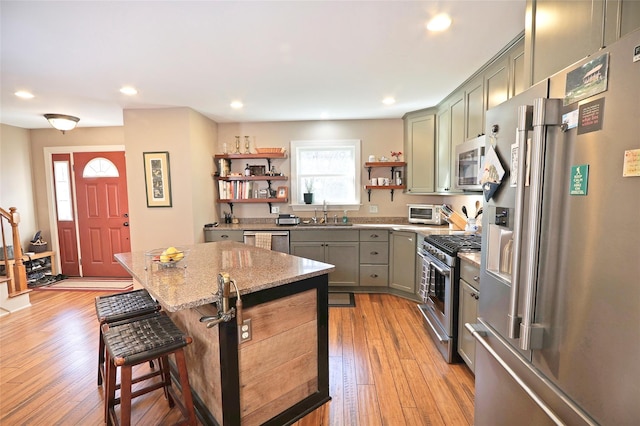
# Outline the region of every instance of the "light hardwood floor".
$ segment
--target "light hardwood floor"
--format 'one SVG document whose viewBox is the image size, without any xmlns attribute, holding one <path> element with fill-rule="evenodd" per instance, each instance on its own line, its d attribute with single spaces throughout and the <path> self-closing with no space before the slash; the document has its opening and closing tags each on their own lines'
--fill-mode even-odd
<svg viewBox="0 0 640 426">
<path fill-rule="evenodd" d="M 297 426 L 340 425 L 473 425 L 474 378 L 465 364 L 447 365 L 430 339 L 414 302 L 390 295 L 356 294 L 356 308 L 330 308 L 329 339 L 330 391 L 332 401 L 293 424 Z M 31 295 L 32 307 L 0 318 L 0 425 L 101 425 L 103 412 L 102 390 L 96 383 L 98 323 L 95 317 L 94 298 L 105 293 L 85 291 L 33 291 Z M 132 425 L 167 425 L 176 423 L 180 417 L 177 408 L 169 409 L 161 391 L 137 397 L 133 403 Z"/>
</svg>

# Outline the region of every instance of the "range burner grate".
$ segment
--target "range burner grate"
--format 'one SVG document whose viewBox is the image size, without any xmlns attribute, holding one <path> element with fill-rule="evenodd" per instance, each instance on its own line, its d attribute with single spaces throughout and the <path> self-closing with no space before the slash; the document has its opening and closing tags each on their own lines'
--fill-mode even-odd
<svg viewBox="0 0 640 426">
<path fill-rule="evenodd" d="M 454 255 L 458 252 L 463 252 L 480 251 L 481 247 L 481 235 L 471 234 L 473 235 L 428 235 L 425 240 L 428 243 L 433 245 L 447 253 L 447 254 Z"/>
</svg>

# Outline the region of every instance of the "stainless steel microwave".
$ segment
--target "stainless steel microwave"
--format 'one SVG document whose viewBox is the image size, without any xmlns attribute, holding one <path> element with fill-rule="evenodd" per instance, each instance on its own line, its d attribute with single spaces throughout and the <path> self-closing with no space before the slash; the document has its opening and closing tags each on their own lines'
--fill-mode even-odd
<svg viewBox="0 0 640 426">
<path fill-rule="evenodd" d="M 456 189 L 481 191 L 481 183 L 480 181 L 484 164 L 485 152 L 485 143 L 486 137 L 483 135 L 478 137 L 457 145 L 455 150 L 456 156 L 455 185 Z"/>
<path fill-rule="evenodd" d="M 443 214 L 440 205 L 408 204 L 408 219 L 409 223 L 423 224 L 440 225 L 445 224 L 445 219 Z"/>
</svg>

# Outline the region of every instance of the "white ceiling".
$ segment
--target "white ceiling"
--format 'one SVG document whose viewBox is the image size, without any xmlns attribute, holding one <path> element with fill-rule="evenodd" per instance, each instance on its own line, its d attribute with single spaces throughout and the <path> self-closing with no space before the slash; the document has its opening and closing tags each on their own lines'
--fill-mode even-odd
<svg viewBox="0 0 640 426">
<path fill-rule="evenodd" d="M 79 127 L 116 126 L 123 125 L 123 109 L 142 108 L 189 107 L 218 122 L 320 120 L 325 112 L 330 119 L 361 119 L 400 118 L 405 112 L 436 105 L 524 30 L 525 0 L 359 1 L 104 1 L 0 1 L 1 26 L 1 123 L 24 128 L 48 128 L 44 113 L 58 113 L 80 116 Z M 454 20 L 449 32 L 434 34 L 425 30 L 425 21 L 444 11 Z M 118 92 L 123 85 L 135 86 L 140 93 L 130 98 Z M 28 101 L 13 95 L 18 90 L 28 90 L 36 96 Z M 242 111 L 229 108 L 233 99 L 245 103 Z M 387 96 L 395 97 L 397 103 L 387 107 L 380 102 Z"/>
</svg>

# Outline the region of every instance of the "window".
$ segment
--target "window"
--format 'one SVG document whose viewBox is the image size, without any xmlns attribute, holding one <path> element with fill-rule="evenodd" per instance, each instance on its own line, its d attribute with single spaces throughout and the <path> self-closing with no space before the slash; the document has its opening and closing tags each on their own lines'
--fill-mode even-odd
<svg viewBox="0 0 640 426">
<path fill-rule="evenodd" d="M 303 194 L 307 192 L 308 183 L 312 187 L 313 197 L 313 204 L 321 204 L 325 201 L 329 205 L 360 206 L 360 190 L 361 172 L 360 163 L 361 140 L 314 140 L 312 141 L 291 141 L 290 147 L 291 157 L 291 202 L 294 207 L 304 205 Z"/>
<path fill-rule="evenodd" d="M 54 169 L 55 191 L 57 211 L 58 221 L 73 221 L 73 213 L 70 178 L 70 168 L 69 161 L 54 161 L 53 165 Z"/>
<path fill-rule="evenodd" d="M 97 157 L 89 161 L 86 165 L 83 171 L 83 178 L 104 177 L 118 177 L 119 173 L 115 165 L 109 160 L 101 157 Z"/>
</svg>

